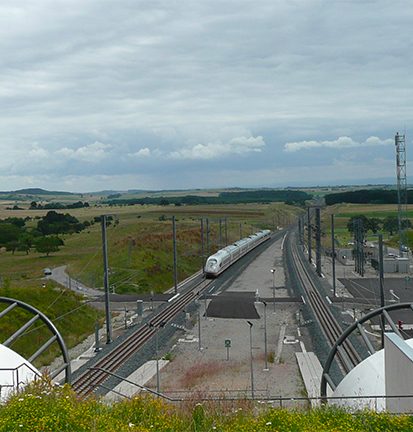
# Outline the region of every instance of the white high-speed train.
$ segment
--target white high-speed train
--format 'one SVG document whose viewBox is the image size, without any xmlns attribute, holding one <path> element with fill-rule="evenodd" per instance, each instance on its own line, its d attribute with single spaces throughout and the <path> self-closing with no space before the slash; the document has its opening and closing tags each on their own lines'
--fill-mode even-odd
<svg viewBox="0 0 413 432">
<path fill-rule="evenodd" d="M 230 245 L 218 251 L 207 259 L 204 269 L 204 271 L 206 278 L 215 278 L 241 257 L 249 251 L 270 238 L 271 232 L 270 230 L 262 230 L 245 238 L 241 239 Z"/>
</svg>

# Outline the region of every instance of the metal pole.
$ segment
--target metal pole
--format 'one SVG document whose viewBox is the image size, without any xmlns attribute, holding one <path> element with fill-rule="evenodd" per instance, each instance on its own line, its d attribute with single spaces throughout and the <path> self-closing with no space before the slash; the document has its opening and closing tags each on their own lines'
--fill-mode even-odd
<svg viewBox="0 0 413 432">
<path fill-rule="evenodd" d="M 210 219 L 206 218 L 206 241 L 207 257 L 209 257 L 210 251 L 210 247 L 209 230 L 209 220 Z"/>
<path fill-rule="evenodd" d="M 321 272 L 322 274 L 321 267 L 321 225 L 320 208 L 315 208 L 316 214 L 316 269 L 317 273 L 321 278 Z"/>
<path fill-rule="evenodd" d="M 224 226 L 225 228 L 225 246 L 229 245 L 228 244 L 228 235 L 227 222 L 227 218 L 226 216 L 224 220 L 225 224 Z"/>
<path fill-rule="evenodd" d="M 311 228 L 311 218 L 310 207 L 308 207 L 307 210 L 307 241 L 308 253 L 308 257 L 310 264 L 312 261 L 312 242 L 311 235 L 312 237 Z"/>
<path fill-rule="evenodd" d="M 239 226 L 239 236 L 241 240 L 242 237 L 242 223 L 240 223 Z"/>
<path fill-rule="evenodd" d="M 275 270 L 274 268 L 270 270 L 272 274 L 273 284 L 272 288 L 273 294 L 273 311 L 275 314 L 276 310 L 275 293 Z"/>
<path fill-rule="evenodd" d="M 200 351 L 202 350 L 201 335 L 201 318 L 200 307 L 198 307 L 198 340 L 199 338 L 198 346 L 198 350 Z"/>
<path fill-rule="evenodd" d="M 335 259 L 335 242 L 334 223 L 334 214 L 332 214 L 331 217 L 331 225 L 332 253 L 332 267 L 333 287 L 333 296 L 336 297 L 336 278 Z"/>
<path fill-rule="evenodd" d="M 249 325 L 250 335 L 250 363 L 251 383 L 251 391 L 252 399 L 254 399 L 254 383 L 253 366 L 253 362 L 252 343 L 252 330 L 253 324 L 249 321 L 247 321 L 248 325 Z"/>
<path fill-rule="evenodd" d="M 267 303 L 264 301 L 261 302 L 264 304 L 264 336 L 265 354 L 265 367 L 264 371 L 268 371 L 268 362 L 267 343 L 267 318 L 266 313 Z"/>
<path fill-rule="evenodd" d="M 209 318 L 207 316 L 207 301 L 206 290 L 204 293 L 205 312 L 205 319 Z"/>
<path fill-rule="evenodd" d="M 102 240 L 103 254 L 104 276 L 105 305 L 106 323 L 106 343 L 109 344 L 112 342 L 112 330 L 110 309 L 109 286 L 109 278 L 108 261 L 107 248 L 106 225 L 106 215 L 101 215 Z"/>
<path fill-rule="evenodd" d="M 158 334 L 159 328 L 156 329 L 155 338 L 155 343 L 156 361 L 156 378 L 157 392 L 159 395 L 160 391 L 160 381 L 159 366 L 158 347 Z"/>
<path fill-rule="evenodd" d="M 383 307 L 385 306 L 384 289 L 384 282 L 383 259 L 383 241 L 382 234 L 378 234 L 379 246 L 379 273 L 380 295 L 380 306 Z M 385 322 L 383 312 L 381 315 L 381 340 L 382 348 L 384 348 L 384 340 Z"/>
<path fill-rule="evenodd" d="M 95 324 L 95 347 L 94 351 L 97 352 L 99 352 L 101 350 L 99 340 L 99 324 L 97 321 Z"/>
<path fill-rule="evenodd" d="M 202 266 L 202 272 L 204 275 L 204 269 L 205 265 L 204 258 L 204 229 L 203 218 L 201 218 L 201 248 Z"/>
<path fill-rule="evenodd" d="M 220 217 L 219 222 L 219 247 L 217 248 L 221 249 L 222 247 L 222 220 Z"/>
<path fill-rule="evenodd" d="M 177 257 L 176 238 L 176 227 L 175 216 L 172 217 L 173 233 L 173 256 L 174 276 L 174 289 L 175 295 L 178 291 L 178 283 L 177 264 Z"/>
</svg>

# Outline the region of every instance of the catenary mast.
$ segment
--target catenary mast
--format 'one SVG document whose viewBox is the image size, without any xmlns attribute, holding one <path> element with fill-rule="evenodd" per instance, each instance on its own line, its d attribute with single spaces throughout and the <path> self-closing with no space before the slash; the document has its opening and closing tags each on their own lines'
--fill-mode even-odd
<svg viewBox="0 0 413 432">
<path fill-rule="evenodd" d="M 405 249 L 406 242 L 405 235 L 405 228 L 406 230 L 405 222 L 407 215 L 407 187 L 406 164 L 406 157 L 405 134 L 401 135 L 397 132 L 395 136 L 396 156 L 397 180 L 398 208 L 398 223 L 400 256 L 402 256 Z"/>
</svg>

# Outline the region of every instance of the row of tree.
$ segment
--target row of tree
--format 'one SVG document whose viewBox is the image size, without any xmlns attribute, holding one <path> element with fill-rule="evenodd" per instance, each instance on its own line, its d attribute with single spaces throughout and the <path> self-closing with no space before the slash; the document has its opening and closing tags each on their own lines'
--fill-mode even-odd
<svg viewBox="0 0 413 432">
<path fill-rule="evenodd" d="M 80 201 L 68 204 L 64 204 L 57 202 L 42 204 L 35 201 L 32 201 L 29 208 L 31 210 L 55 209 L 73 209 L 80 208 L 89 207 L 89 203 Z"/>
<path fill-rule="evenodd" d="M 147 204 L 160 205 L 164 206 L 169 205 L 174 205 L 178 206 L 185 205 L 220 204 L 255 203 L 283 202 L 294 205 L 304 205 L 305 201 L 312 199 L 312 196 L 303 191 L 286 189 L 284 190 L 260 190 L 232 192 L 223 192 L 216 196 L 200 196 L 196 195 L 176 196 L 164 197 L 160 196 L 139 198 L 109 199 L 103 203 L 111 205 L 133 205 L 138 204 L 142 205 Z"/>
<path fill-rule="evenodd" d="M 369 230 L 374 234 L 382 230 L 388 232 L 391 236 L 398 231 L 398 218 L 395 216 L 387 216 L 386 218 L 382 219 L 374 217 L 369 218 L 364 215 L 357 215 L 350 218 L 347 224 L 347 228 L 349 232 L 354 232 L 355 224 L 355 220 L 362 220 L 363 230 L 365 235 Z M 404 229 L 412 227 L 411 221 L 407 219 L 402 221 L 402 226 Z"/>
<path fill-rule="evenodd" d="M 12 217 L 0 221 L 0 247 L 4 247 L 13 254 L 17 251 L 24 251 L 27 255 L 32 248 L 41 253 L 49 254 L 58 250 L 65 243 L 58 235 L 79 232 L 91 224 L 88 222 L 82 223 L 76 218 L 68 214 L 63 214 L 53 211 L 49 211 L 45 216 L 39 219 L 36 227 L 30 227 L 26 226 L 27 219 Z"/>
<path fill-rule="evenodd" d="M 361 190 L 342 192 L 328 194 L 324 197 L 326 205 L 332 205 L 342 203 L 371 204 L 397 204 L 398 200 L 397 190 L 381 189 L 361 189 Z M 413 189 L 407 190 L 407 203 L 413 203 Z"/>
</svg>

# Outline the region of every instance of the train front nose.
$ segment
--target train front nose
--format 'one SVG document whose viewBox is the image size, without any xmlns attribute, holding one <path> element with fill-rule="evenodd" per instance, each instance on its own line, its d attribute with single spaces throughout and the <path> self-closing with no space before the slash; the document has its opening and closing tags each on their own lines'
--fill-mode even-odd
<svg viewBox="0 0 413 432">
<path fill-rule="evenodd" d="M 206 271 L 209 272 L 213 273 L 217 271 L 218 267 L 217 262 L 215 259 L 212 259 L 207 261 L 205 268 Z"/>
</svg>

